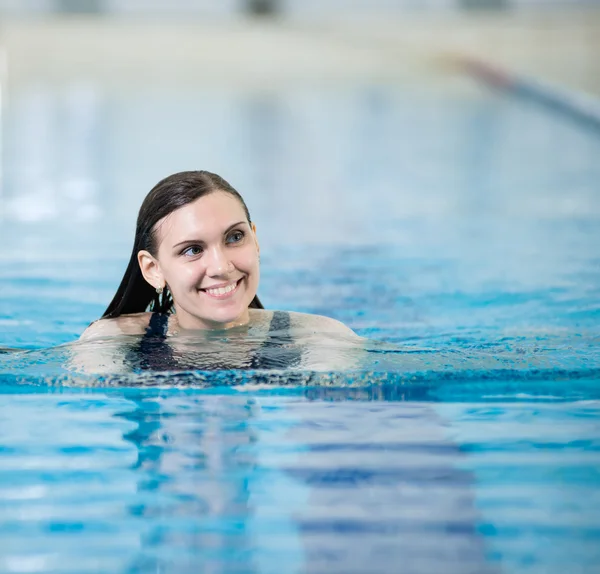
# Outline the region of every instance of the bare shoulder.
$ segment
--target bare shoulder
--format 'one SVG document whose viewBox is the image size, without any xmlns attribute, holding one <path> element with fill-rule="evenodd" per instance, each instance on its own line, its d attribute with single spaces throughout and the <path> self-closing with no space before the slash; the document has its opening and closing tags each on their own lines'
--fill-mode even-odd
<svg viewBox="0 0 600 574">
<path fill-rule="evenodd" d="M 111 319 L 99 319 L 86 328 L 80 337 L 80 340 L 86 340 L 124 335 L 138 335 L 143 334 L 148 326 L 151 314 L 153 313 L 146 312 L 124 315 Z"/>
<path fill-rule="evenodd" d="M 325 316 L 320 315 L 294 312 L 290 312 L 290 317 L 295 327 L 306 329 L 321 333 L 340 334 L 358 338 L 355 332 L 343 323 L 335 319 Z"/>
</svg>

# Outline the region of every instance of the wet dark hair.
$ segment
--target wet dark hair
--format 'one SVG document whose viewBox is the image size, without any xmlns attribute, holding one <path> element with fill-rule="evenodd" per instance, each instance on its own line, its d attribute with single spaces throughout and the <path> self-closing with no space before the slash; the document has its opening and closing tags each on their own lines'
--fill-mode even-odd
<svg viewBox="0 0 600 574">
<path fill-rule="evenodd" d="M 115 318 L 121 315 L 149 311 L 164 313 L 173 312 L 173 299 L 167 287 L 160 296 L 154 288 L 143 277 L 138 261 L 137 255 L 140 250 L 146 250 L 155 257 L 158 249 L 156 223 L 174 211 L 204 196 L 217 191 L 221 191 L 232 195 L 241 203 L 249 224 L 251 224 L 250 214 L 242 197 L 231 185 L 218 175 L 205 171 L 187 171 L 171 175 L 159 182 L 148 194 L 141 205 L 138 215 L 134 243 L 130 259 L 126 271 L 114 297 L 101 318 Z M 248 308 L 264 308 L 256 295 Z"/>
</svg>

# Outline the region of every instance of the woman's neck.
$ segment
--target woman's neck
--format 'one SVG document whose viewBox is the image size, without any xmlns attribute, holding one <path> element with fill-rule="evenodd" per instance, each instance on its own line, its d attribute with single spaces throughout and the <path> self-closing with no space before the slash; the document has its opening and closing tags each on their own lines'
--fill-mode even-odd
<svg viewBox="0 0 600 574">
<path fill-rule="evenodd" d="M 247 327 L 250 323 L 250 310 L 248 309 L 237 318 L 231 321 L 225 322 L 221 322 L 201 319 L 190 314 L 175 307 L 175 313 L 171 316 L 169 324 L 170 330 L 178 331 L 226 331 L 243 327 Z"/>
</svg>

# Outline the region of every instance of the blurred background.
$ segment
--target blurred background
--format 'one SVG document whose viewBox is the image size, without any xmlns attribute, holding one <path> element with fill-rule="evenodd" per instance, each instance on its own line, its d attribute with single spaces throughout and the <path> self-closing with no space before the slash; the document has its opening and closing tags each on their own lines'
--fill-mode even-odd
<svg viewBox="0 0 600 574">
<path fill-rule="evenodd" d="M 432 285 L 479 292 L 504 280 L 516 289 L 557 282 L 557 269 L 571 263 L 573 250 L 592 250 L 593 234 L 581 231 L 598 221 L 598 137 L 576 122 L 480 85 L 452 64 L 457 56 L 472 57 L 577 93 L 600 95 L 600 0 L 0 0 L 0 235 L 4 285 L 0 311 L 8 345 L 40 345 L 71 340 L 103 310 L 116 288 L 131 247 L 136 214 L 143 197 L 159 179 L 180 170 L 205 169 L 221 174 L 243 194 L 257 223 L 265 260 L 262 296 L 268 306 L 322 312 L 344 319 L 360 332 L 397 333 L 402 325 L 441 327 L 430 318 L 435 308 L 418 300 Z M 388 277 L 383 288 L 396 313 L 388 326 L 358 287 L 334 305 L 336 268 L 342 284 L 380 255 L 372 276 Z M 447 320 L 455 328 L 458 314 Z"/>
</svg>

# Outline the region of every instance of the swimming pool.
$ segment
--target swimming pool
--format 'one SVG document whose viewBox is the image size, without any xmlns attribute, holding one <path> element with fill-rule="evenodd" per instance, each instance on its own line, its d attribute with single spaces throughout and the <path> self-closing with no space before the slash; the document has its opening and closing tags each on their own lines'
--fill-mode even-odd
<svg viewBox="0 0 600 574">
<path fill-rule="evenodd" d="M 593 572 L 600 561 L 600 333 L 598 289 L 600 285 L 600 139 L 597 133 L 527 103 L 471 88 L 447 92 L 383 85 L 350 90 L 331 87 L 253 91 L 206 90 L 104 93 L 84 84 L 62 89 L 36 86 L 13 97 L 4 117 L 4 181 L 0 238 L 0 346 L 29 350 L 1 355 L 0 572 Z M 126 262 L 139 200 L 161 176 L 189 167 L 216 170 L 241 189 L 257 224 L 263 261 L 260 295 L 266 306 L 334 316 L 373 341 L 365 367 L 348 373 L 237 373 L 99 377 L 74 375 L 64 368 L 66 345 L 105 309 Z"/>
</svg>

